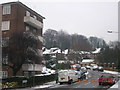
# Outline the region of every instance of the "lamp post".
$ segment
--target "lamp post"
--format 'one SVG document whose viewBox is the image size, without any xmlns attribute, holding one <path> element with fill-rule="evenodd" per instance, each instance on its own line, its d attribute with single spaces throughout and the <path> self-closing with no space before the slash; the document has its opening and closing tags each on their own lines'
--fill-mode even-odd
<svg viewBox="0 0 120 90">
<path fill-rule="evenodd" d="M 58 51 L 56 54 L 56 83 L 58 83 Z"/>
<path fill-rule="evenodd" d="M 106 31 L 109 33 L 119 33 L 116 31 Z"/>
<path fill-rule="evenodd" d="M 106 32 L 111 33 L 119 34 L 120 33 L 116 31 L 112 31 L 110 30 Z M 117 63 L 119 63 L 118 59 L 117 58 Z M 119 45 L 117 43 L 117 45 L 119 49 Z M 114 65 L 113 63 L 112 66 Z M 118 39 L 119 39 L 119 38 L 118 37 Z M 119 43 L 119 40 L 118 41 Z M 117 55 L 117 57 L 118 57 L 118 56 Z"/>
<path fill-rule="evenodd" d="M 32 74 L 33 78 L 33 87 L 35 84 L 34 85 L 35 81 L 35 62 L 31 60 L 27 60 L 28 63 L 32 63 L 33 65 L 32 70 L 33 68 L 33 76 Z"/>
</svg>

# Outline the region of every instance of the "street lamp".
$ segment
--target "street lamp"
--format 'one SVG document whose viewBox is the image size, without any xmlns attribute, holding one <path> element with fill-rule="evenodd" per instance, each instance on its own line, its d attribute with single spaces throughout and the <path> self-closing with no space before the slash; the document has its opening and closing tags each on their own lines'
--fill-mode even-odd
<svg viewBox="0 0 120 90">
<path fill-rule="evenodd" d="M 119 34 L 119 32 L 115 31 L 106 31 L 109 33 L 115 33 Z M 118 59 L 117 58 L 117 63 L 119 63 Z M 118 47 L 119 49 L 119 45 L 117 45 Z M 119 39 L 119 38 L 118 37 L 118 39 Z M 119 43 L 119 40 L 118 41 Z M 112 63 L 112 65 L 113 65 L 113 64 Z"/>
<path fill-rule="evenodd" d="M 56 54 L 56 83 L 58 83 L 58 51 Z"/>
<path fill-rule="evenodd" d="M 116 31 L 106 31 L 109 33 L 119 33 Z"/>
</svg>

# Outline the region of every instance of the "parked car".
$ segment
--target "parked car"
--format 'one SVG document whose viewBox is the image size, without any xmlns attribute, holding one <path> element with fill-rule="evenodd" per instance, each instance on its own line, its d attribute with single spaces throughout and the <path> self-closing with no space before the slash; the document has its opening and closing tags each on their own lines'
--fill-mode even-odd
<svg viewBox="0 0 120 90">
<path fill-rule="evenodd" d="M 100 66 L 98 67 L 98 71 L 99 71 L 103 72 L 104 70 L 102 66 Z"/>
<path fill-rule="evenodd" d="M 98 71 L 98 66 L 96 65 L 92 67 L 93 71 Z"/>
<path fill-rule="evenodd" d="M 87 72 L 79 71 L 78 74 L 78 79 L 86 79 L 86 74 L 85 73 Z"/>
<path fill-rule="evenodd" d="M 60 70 L 58 73 L 58 82 L 61 84 L 66 83 L 71 84 L 72 82 L 76 82 L 78 79 L 78 75 L 75 70 Z"/>
<path fill-rule="evenodd" d="M 105 76 L 103 75 L 98 79 L 99 85 L 112 85 L 116 83 L 116 78 L 113 76 Z"/>
<path fill-rule="evenodd" d="M 81 67 L 81 71 L 86 72 L 87 72 L 87 71 L 86 67 Z"/>
<path fill-rule="evenodd" d="M 87 71 L 88 69 L 91 70 L 91 66 L 86 66 Z"/>
</svg>

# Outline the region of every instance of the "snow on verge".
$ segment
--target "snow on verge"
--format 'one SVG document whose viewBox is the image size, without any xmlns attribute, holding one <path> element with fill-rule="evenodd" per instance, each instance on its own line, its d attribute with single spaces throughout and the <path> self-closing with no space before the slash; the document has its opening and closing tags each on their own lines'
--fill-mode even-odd
<svg viewBox="0 0 120 90">
<path fill-rule="evenodd" d="M 119 72 L 112 71 L 104 70 L 104 73 L 116 74 L 117 74 L 118 76 Z"/>
<path fill-rule="evenodd" d="M 119 90 L 120 90 L 120 79 L 118 82 L 108 89 L 109 90 L 114 90 L 116 88 Z"/>
<path fill-rule="evenodd" d="M 46 88 L 53 86 L 54 85 L 43 85 L 34 87 L 32 88 L 35 89 Z"/>
</svg>

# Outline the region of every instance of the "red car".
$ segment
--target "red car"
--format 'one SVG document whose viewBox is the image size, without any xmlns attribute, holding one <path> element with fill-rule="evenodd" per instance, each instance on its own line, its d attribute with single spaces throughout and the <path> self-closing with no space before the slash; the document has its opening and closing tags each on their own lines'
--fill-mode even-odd
<svg viewBox="0 0 120 90">
<path fill-rule="evenodd" d="M 99 81 L 98 79 L 99 85 L 112 85 L 116 83 L 116 78 L 112 76 L 107 76 L 109 77 L 105 76 L 102 75 L 99 79 Z"/>
</svg>

